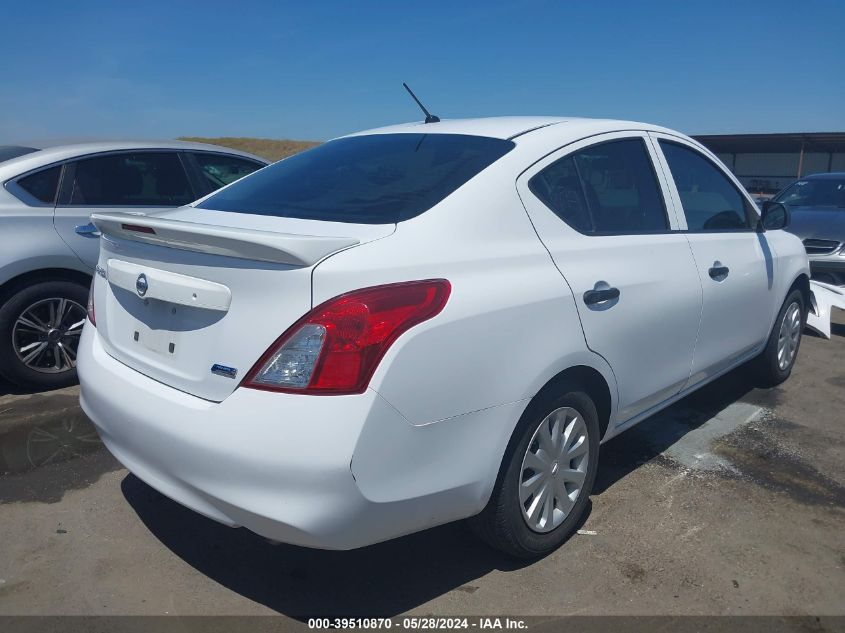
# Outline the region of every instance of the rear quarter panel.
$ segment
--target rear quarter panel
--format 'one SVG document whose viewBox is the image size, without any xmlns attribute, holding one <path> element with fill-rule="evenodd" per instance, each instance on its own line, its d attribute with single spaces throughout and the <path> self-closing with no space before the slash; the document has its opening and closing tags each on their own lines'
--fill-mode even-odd
<svg viewBox="0 0 845 633">
<path fill-rule="evenodd" d="M 69 269 L 87 274 L 91 273 L 59 237 L 53 226 L 53 209 L 49 207 L 29 207 L 22 204 L 4 189 L 0 188 L 0 287 L 19 275 L 43 269 Z"/>
<path fill-rule="evenodd" d="M 538 238 L 516 194 L 512 173 L 477 179 L 422 216 L 399 224 L 394 235 L 333 255 L 316 267 L 313 278 L 314 304 L 357 288 L 412 280 L 445 278 L 453 285 L 449 301 L 440 314 L 403 334 L 389 349 L 369 384 L 408 424 L 385 418 L 371 420 L 364 426 L 353 453 L 352 470 L 365 497 L 382 503 L 410 498 L 436 500 L 437 514 L 420 518 L 420 524 L 431 525 L 476 514 L 487 504 L 512 432 L 531 399 L 548 382 L 566 368 L 582 365 L 597 369 L 610 387 L 612 411 L 616 406 L 616 387 L 611 370 L 602 358 L 587 349 L 572 294 Z M 425 514 L 429 503 L 415 503 L 416 512 Z"/>
<path fill-rule="evenodd" d="M 605 377 L 615 398 L 615 385 L 609 368 L 602 359 L 587 349 L 571 292 L 535 233 L 516 194 L 511 173 L 504 176 L 491 168 L 423 215 L 400 224 L 393 236 L 336 254 L 317 266 L 313 279 L 314 305 L 355 288 L 420 279 L 444 278 L 450 281 L 453 290 L 445 308 L 437 317 L 413 328 L 394 343 L 380 364 L 370 384 L 413 425 L 423 425 L 515 402 L 527 402 L 544 384 L 562 370 L 579 364 L 596 368 Z"/>
</svg>

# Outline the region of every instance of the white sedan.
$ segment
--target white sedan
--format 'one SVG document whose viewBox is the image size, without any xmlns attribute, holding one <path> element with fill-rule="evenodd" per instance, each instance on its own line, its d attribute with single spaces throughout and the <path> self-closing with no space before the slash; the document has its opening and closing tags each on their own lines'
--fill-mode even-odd
<svg viewBox="0 0 845 633">
<path fill-rule="evenodd" d="M 601 443 L 748 360 L 763 381 L 774 385 L 790 376 L 808 307 L 808 261 L 800 240 L 782 229 L 789 221 L 787 209 L 775 204 L 762 215 L 731 173 L 704 147 L 683 135 L 654 125 L 608 120 L 516 117 L 406 124 L 342 137 L 256 172 L 187 207 L 153 214 L 95 213 L 91 219 L 104 236 L 79 353 L 82 404 L 112 453 L 139 478 L 180 503 L 227 525 L 246 527 L 271 539 L 317 548 L 355 548 L 463 518 L 491 545 L 520 557 L 542 556 L 564 541 L 583 515 L 596 474 Z"/>
<path fill-rule="evenodd" d="M 86 296 L 99 255 L 99 232 L 89 220 L 91 212 L 111 210 L 142 214 L 182 206 L 266 165 L 267 161 L 252 155 L 213 145 L 179 141 L 102 141 L 62 145 L 0 146 L 0 376 L 21 387 L 38 392 L 76 383 L 77 346 L 85 317 Z"/>
</svg>

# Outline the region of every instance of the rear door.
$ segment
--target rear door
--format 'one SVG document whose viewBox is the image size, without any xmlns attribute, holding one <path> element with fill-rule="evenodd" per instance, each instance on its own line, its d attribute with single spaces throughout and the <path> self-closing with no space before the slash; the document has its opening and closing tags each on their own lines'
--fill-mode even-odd
<svg viewBox="0 0 845 633">
<path fill-rule="evenodd" d="M 767 335 L 774 303 L 773 286 L 775 260 L 765 234 L 756 232 L 757 213 L 752 202 L 730 175 L 720 166 L 715 158 L 683 139 L 663 134 L 652 134 L 665 173 L 669 176 L 671 200 L 677 210 L 680 226 L 691 247 L 703 288 L 703 307 L 700 330 L 689 384 L 695 384 L 739 362 L 760 347 Z"/>
<path fill-rule="evenodd" d="M 97 263 L 99 248 L 99 234 L 90 222 L 90 215 L 94 212 L 120 211 L 144 214 L 160 211 L 187 204 L 199 197 L 191 186 L 178 151 L 157 150 L 153 151 L 124 151 L 93 155 L 66 163 L 58 204 L 55 211 L 54 224 L 61 237 L 87 266 L 93 269 Z"/>
<path fill-rule="evenodd" d="M 539 235 L 574 294 L 587 345 L 607 360 L 617 378 L 620 422 L 639 414 L 678 392 L 688 380 L 702 303 L 700 280 L 685 236 L 674 231 L 678 226 L 670 205 L 665 204 L 665 182 L 654 167 L 654 151 L 645 132 L 621 132 L 594 137 L 569 145 L 536 164 L 517 179 L 518 191 Z M 561 339 L 575 335 L 571 332 L 560 332 Z"/>
</svg>

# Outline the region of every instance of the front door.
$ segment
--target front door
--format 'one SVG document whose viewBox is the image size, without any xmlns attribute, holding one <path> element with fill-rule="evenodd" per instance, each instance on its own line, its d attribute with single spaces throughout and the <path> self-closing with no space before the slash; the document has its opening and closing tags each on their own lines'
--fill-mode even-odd
<svg viewBox="0 0 845 633">
<path fill-rule="evenodd" d="M 654 168 L 654 149 L 646 133 L 624 132 L 595 137 L 567 146 L 536 164 L 518 179 L 517 190 L 539 234 L 574 295 L 588 347 L 606 359 L 617 377 L 619 409 L 614 422 L 620 424 L 679 392 L 688 380 L 702 307 L 702 288 L 686 235 L 673 231 L 678 225 L 671 205 L 666 205 L 666 178 Z M 561 337 L 574 336 L 573 332 L 561 332 Z"/>
<path fill-rule="evenodd" d="M 651 134 L 657 147 L 662 168 L 670 178 L 670 194 L 694 256 L 703 288 L 703 307 L 700 330 L 690 380 L 692 385 L 721 372 L 759 350 L 769 333 L 770 320 L 776 299 L 773 289 L 775 259 L 767 241 L 766 234 L 755 231 L 758 217 L 752 202 L 715 159 L 685 140 L 663 134 Z"/>
</svg>

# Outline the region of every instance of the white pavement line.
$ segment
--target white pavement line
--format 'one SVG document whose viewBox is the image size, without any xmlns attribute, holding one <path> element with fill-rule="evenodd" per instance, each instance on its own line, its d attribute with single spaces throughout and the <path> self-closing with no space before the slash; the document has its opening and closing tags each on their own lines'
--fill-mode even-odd
<svg viewBox="0 0 845 633">
<path fill-rule="evenodd" d="M 728 461 L 714 454 L 711 447 L 713 441 L 728 434 L 758 418 L 763 411 L 763 408 L 743 402 L 737 402 L 730 405 L 695 429 L 689 431 L 665 450 L 663 454 L 687 467 L 698 470 L 713 470 L 724 468 L 735 470 Z"/>
</svg>

